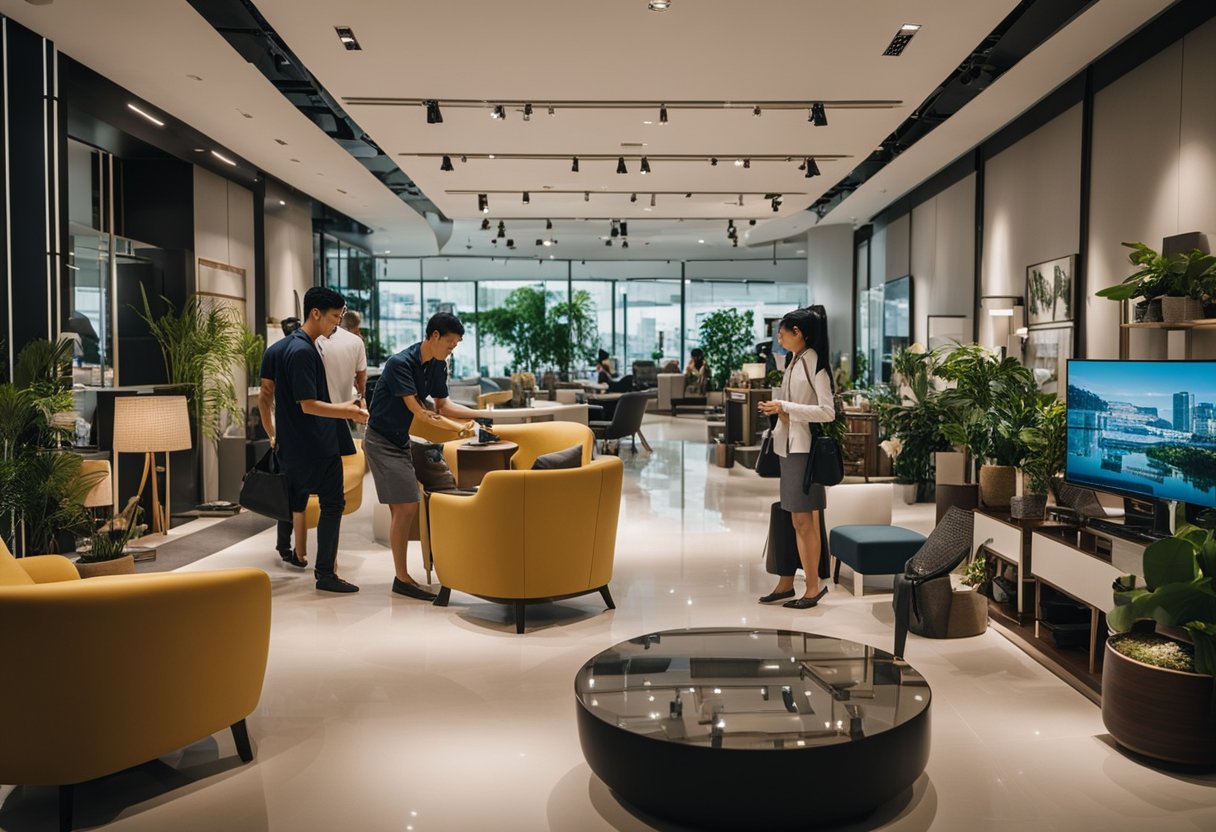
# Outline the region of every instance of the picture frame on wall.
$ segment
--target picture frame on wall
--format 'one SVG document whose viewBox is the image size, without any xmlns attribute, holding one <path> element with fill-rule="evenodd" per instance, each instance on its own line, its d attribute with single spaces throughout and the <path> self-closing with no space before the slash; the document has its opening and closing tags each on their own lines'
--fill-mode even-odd
<svg viewBox="0 0 1216 832">
<path fill-rule="evenodd" d="M 1027 326 L 1032 327 L 1074 321 L 1076 254 L 1066 256 L 1027 267 L 1026 292 Z"/>
<path fill-rule="evenodd" d="M 967 344 L 972 340 L 970 320 L 965 315 L 927 315 L 927 346 L 930 351 L 956 344 Z"/>
<path fill-rule="evenodd" d="M 1052 326 L 1043 326 L 1027 330 L 1023 346 L 1023 365 L 1030 369 L 1042 393 L 1053 393 L 1060 395 L 1066 390 L 1067 380 L 1067 360 L 1073 357 L 1075 329 L 1071 323 Z"/>
</svg>

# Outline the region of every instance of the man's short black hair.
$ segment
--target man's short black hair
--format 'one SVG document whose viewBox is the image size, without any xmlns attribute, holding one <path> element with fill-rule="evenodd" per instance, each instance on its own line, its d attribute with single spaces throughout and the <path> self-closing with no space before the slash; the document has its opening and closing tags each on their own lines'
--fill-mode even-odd
<svg viewBox="0 0 1216 832">
<path fill-rule="evenodd" d="M 438 333 L 441 337 L 451 334 L 456 334 L 462 337 L 465 333 L 464 326 L 456 316 L 450 313 L 442 312 L 434 315 L 427 321 L 424 338 L 429 339 L 432 333 Z"/>
<path fill-rule="evenodd" d="M 325 287 L 314 287 L 308 289 L 303 299 L 303 313 L 306 318 L 310 316 L 311 310 L 317 309 L 323 313 L 333 309 L 343 309 L 346 305 L 343 296 L 335 290 Z"/>
</svg>

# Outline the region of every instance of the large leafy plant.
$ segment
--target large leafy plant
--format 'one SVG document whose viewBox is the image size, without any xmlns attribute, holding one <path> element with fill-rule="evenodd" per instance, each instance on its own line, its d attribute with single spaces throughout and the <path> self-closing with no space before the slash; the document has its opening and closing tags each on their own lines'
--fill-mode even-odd
<svg viewBox="0 0 1216 832">
<path fill-rule="evenodd" d="M 594 299 L 587 290 L 579 290 L 574 292 L 569 302 L 564 301 L 551 305 L 546 314 L 546 336 L 548 357 L 568 379 L 571 369 L 577 364 L 589 364 L 595 361 L 599 340 Z"/>
<path fill-rule="evenodd" d="M 740 369 L 754 354 L 753 314 L 751 310 L 740 312 L 732 307 L 709 313 L 702 321 L 700 327 L 700 345 L 710 372 L 710 381 L 715 389 L 724 388 L 732 371 Z"/>
<path fill-rule="evenodd" d="M 1058 488 L 1060 484 L 1060 473 L 1064 470 L 1067 445 L 1067 432 L 1066 409 L 1064 402 L 1054 400 L 1041 402 L 1034 423 L 1020 431 L 1020 439 L 1026 448 L 1026 454 L 1021 467 L 1027 476 L 1029 493 L 1043 495 L 1050 493 L 1058 495 Z"/>
<path fill-rule="evenodd" d="M 1122 243 L 1131 250 L 1129 260 L 1137 269 L 1120 283 L 1095 292 L 1097 296 L 1119 301 L 1129 300 L 1139 297 L 1150 299 L 1162 296 L 1187 297 L 1201 298 L 1216 273 L 1216 257 L 1196 249 L 1167 256 L 1160 253 L 1143 243 Z"/>
</svg>

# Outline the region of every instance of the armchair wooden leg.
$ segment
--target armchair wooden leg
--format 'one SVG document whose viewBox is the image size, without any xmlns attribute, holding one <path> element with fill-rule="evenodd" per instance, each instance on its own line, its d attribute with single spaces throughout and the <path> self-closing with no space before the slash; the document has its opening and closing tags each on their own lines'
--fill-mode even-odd
<svg viewBox="0 0 1216 832">
<path fill-rule="evenodd" d="M 834 565 L 833 582 L 838 585 L 840 581 L 841 560 L 838 558 L 834 558 L 835 563 Z"/>
<path fill-rule="evenodd" d="M 61 785 L 58 790 L 59 806 L 59 826 L 60 832 L 71 832 L 73 825 L 74 785 Z"/>
<path fill-rule="evenodd" d="M 640 429 L 639 429 L 636 434 L 640 440 L 644 449 L 648 452 L 654 452 Z"/>
<path fill-rule="evenodd" d="M 616 609 L 615 605 L 607 585 L 603 585 L 599 590 L 605 604 L 608 609 Z"/>
<path fill-rule="evenodd" d="M 444 607 L 448 606 L 451 592 L 450 588 L 442 585 L 433 602 L 433 606 Z"/>
<path fill-rule="evenodd" d="M 241 720 L 231 726 L 231 731 L 235 742 L 239 757 L 244 764 L 253 761 L 253 753 L 245 720 Z"/>
<path fill-rule="evenodd" d="M 516 629 L 517 634 L 523 634 L 525 631 L 525 616 L 526 604 L 522 601 L 516 601 L 514 605 Z"/>
</svg>

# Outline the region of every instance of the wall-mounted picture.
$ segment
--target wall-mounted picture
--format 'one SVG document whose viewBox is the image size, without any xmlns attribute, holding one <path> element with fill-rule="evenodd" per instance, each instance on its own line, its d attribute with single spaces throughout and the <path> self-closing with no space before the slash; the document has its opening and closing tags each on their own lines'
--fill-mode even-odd
<svg viewBox="0 0 1216 832">
<path fill-rule="evenodd" d="M 1076 254 L 1060 258 L 1028 267 L 1026 292 L 1027 324 L 1032 327 L 1038 325 L 1073 321 L 1075 260 Z"/>
<path fill-rule="evenodd" d="M 1023 365 L 1030 369 L 1041 392 L 1061 395 L 1066 390 L 1067 380 L 1067 363 L 1073 354 L 1074 327 L 1070 324 L 1059 326 L 1030 329 L 1025 339 Z"/>
<path fill-rule="evenodd" d="M 971 339 L 971 322 L 965 315 L 928 315 L 927 320 L 928 349 L 933 350 L 954 345 L 969 343 Z"/>
</svg>

